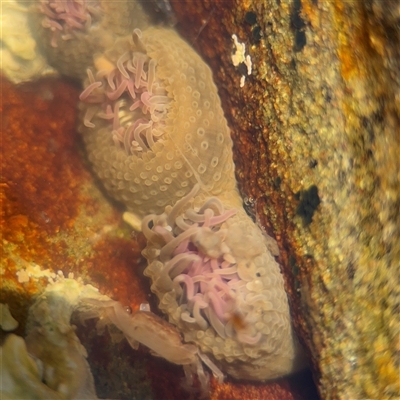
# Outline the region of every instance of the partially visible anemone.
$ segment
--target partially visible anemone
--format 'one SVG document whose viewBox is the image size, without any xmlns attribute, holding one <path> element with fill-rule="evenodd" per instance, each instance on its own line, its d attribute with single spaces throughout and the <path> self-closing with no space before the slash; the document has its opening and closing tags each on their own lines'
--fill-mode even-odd
<svg viewBox="0 0 400 400">
<path fill-rule="evenodd" d="M 86 31 L 90 29 L 92 22 L 96 22 L 101 13 L 98 1 L 93 1 L 69 0 L 65 1 L 61 0 L 41 0 L 39 7 L 44 16 L 42 23 L 42 27 L 50 29 L 53 33 L 50 43 L 52 47 L 58 47 L 58 40 L 71 40 L 75 30 L 80 31 Z"/>
<path fill-rule="evenodd" d="M 84 78 L 86 69 L 92 64 L 94 54 L 112 46 L 117 37 L 127 35 L 135 28 L 146 28 L 149 23 L 149 18 L 143 10 L 140 2 L 125 0 L 116 2 L 104 0 L 39 0 L 31 6 L 31 20 L 32 30 L 36 36 L 37 41 L 48 59 L 49 63 L 65 75 L 80 80 Z"/>
</svg>

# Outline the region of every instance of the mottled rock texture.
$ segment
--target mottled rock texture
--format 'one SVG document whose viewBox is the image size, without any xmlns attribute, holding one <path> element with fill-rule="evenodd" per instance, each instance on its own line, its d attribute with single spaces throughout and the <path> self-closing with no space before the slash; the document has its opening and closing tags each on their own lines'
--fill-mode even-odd
<svg viewBox="0 0 400 400">
<path fill-rule="evenodd" d="M 279 244 L 297 328 L 309 350 L 315 378 L 322 398 L 398 398 L 400 394 L 398 375 L 399 367 L 399 312 L 400 216 L 399 100 L 400 96 L 399 59 L 399 10 L 397 2 L 357 1 L 266 1 L 199 2 L 181 1 L 172 3 L 182 33 L 212 67 L 232 133 L 236 174 L 250 210 L 269 233 L 274 234 Z M 246 44 L 246 52 L 251 56 L 253 71 L 240 89 L 240 77 L 247 74 L 245 66 L 234 68 L 230 55 L 233 49 L 232 34 Z"/>
</svg>

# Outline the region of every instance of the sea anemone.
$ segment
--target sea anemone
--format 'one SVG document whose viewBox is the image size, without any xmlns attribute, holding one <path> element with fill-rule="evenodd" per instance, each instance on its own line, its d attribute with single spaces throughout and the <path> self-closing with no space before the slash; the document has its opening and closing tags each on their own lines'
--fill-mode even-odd
<svg viewBox="0 0 400 400">
<path fill-rule="evenodd" d="M 272 379 L 297 369 L 296 357 L 298 350 L 292 331 L 287 297 L 283 285 L 283 279 L 278 265 L 266 246 L 267 241 L 259 229 L 241 208 L 232 208 L 226 200 L 223 204 L 216 196 L 201 201 L 196 197 L 200 188 L 196 185 L 188 195 L 160 215 L 149 215 L 143 219 L 142 228 L 148 243 L 143 253 L 150 263 L 144 273 L 152 279 L 151 289 L 160 299 L 160 309 L 168 315 L 170 322 L 177 326 L 184 335 L 185 341 L 198 344 L 202 352 L 212 356 L 219 367 L 235 377 L 249 379 Z"/>
<path fill-rule="evenodd" d="M 53 33 L 51 40 L 51 47 L 57 47 L 57 42 L 60 36 L 62 40 L 68 40 L 72 39 L 74 30 L 87 30 L 91 27 L 92 18 L 99 14 L 100 12 L 98 1 L 70 0 L 63 1 L 59 0 L 40 0 L 40 10 L 44 15 L 42 26 L 51 30 Z"/>
<path fill-rule="evenodd" d="M 156 77 L 156 60 L 150 58 L 146 53 L 140 41 L 141 31 L 136 29 L 133 34 L 133 40 L 135 44 L 135 48 L 122 54 L 118 59 L 115 66 L 109 70 L 103 69 L 97 72 L 95 77 L 92 71 L 88 68 L 88 84 L 80 96 L 81 101 L 91 104 L 87 109 L 83 121 L 84 125 L 89 128 L 95 128 L 95 124 L 90 121 L 95 116 L 109 122 L 111 135 L 116 146 L 120 146 L 129 155 L 151 150 L 156 142 L 161 139 L 165 132 L 165 118 L 170 100 L 165 89 L 162 84 Z"/>
<path fill-rule="evenodd" d="M 32 27 L 32 31 L 36 37 L 36 41 L 52 66 L 56 68 L 62 74 L 81 81 L 86 77 L 86 70 L 93 62 L 94 54 L 102 52 L 106 49 L 112 47 L 116 39 L 129 34 L 136 28 L 145 29 L 149 23 L 149 18 L 142 8 L 141 2 L 126 0 L 117 1 L 99 0 L 39 0 L 32 3 L 30 10 L 30 20 Z"/>
<path fill-rule="evenodd" d="M 177 203 L 170 213 L 159 216 L 151 215 L 143 219 L 143 232 L 150 243 L 158 242 L 160 246 L 159 260 L 163 263 L 162 274 L 155 279 L 153 284 L 156 290 L 157 285 L 169 285 L 174 288 L 179 305 L 185 308 L 181 315 L 181 319 L 191 324 L 195 324 L 204 331 L 211 325 L 222 339 L 233 335 L 232 317 L 234 312 L 235 286 L 239 280 L 238 270 L 234 259 L 224 241 L 225 231 L 221 229 L 221 224 L 237 213 L 235 209 L 225 211 L 221 202 L 216 198 L 211 198 L 197 213 L 193 208 L 187 209 L 184 216 L 179 212 L 187 199 Z M 256 339 L 250 338 L 242 338 L 246 341 L 258 341 L 259 335 Z M 148 228 L 151 221 L 152 229 Z"/>
<path fill-rule="evenodd" d="M 137 30 L 129 37 L 118 39 L 111 48 L 95 57 L 94 66 L 89 70 L 81 100 L 81 124 L 79 128 L 95 171 L 111 195 L 125 204 L 129 210 L 143 217 L 142 229 L 148 241 L 144 254 L 149 261 L 144 273 L 152 279 L 152 290 L 160 300 L 159 307 L 182 334 L 186 343 L 194 343 L 223 370 L 239 379 L 263 380 L 276 378 L 298 369 L 299 347 L 292 330 L 288 301 L 280 268 L 268 247 L 270 241 L 244 212 L 241 199 L 236 187 L 230 133 L 210 70 L 193 49 L 172 30 L 161 28 L 150 28 L 141 32 Z"/>
<path fill-rule="evenodd" d="M 173 204 L 187 194 L 194 185 L 199 183 L 201 192 L 210 196 L 234 190 L 236 184 L 233 172 L 232 145 L 230 135 L 210 69 L 186 42 L 182 40 L 173 30 L 161 28 L 150 28 L 143 31 L 135 30 L 132 35 L 116 40 L 112 47 L 103 53 L 97 55 L 85 81 L 80 104 L 82 124 L 78 128 L 83 135 L 89 158 L 98 176 L 112 196 L 126 205 L 128 209 L 140 216 L 162 212 L 166 205 Z"/>
</svg>

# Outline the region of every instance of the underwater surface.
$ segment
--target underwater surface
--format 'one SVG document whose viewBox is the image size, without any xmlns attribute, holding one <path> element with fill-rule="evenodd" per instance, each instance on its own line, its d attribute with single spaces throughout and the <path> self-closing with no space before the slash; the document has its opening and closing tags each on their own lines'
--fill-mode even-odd
<svg viewBox="0 0 400 400">
<path fill-rule="evenodd" d="M 2 393 L 9 398 L 72 398 L 165 399 L 190 398 L 233 399 L 396 398 L 399 394 L 397 357 L 400 247 L 399 238 L 399 118 L 398 34 L 386 35 L 399 20 L 396 10 L 374 2 L 363 5 L 355 2 L 329 4 L 310 1 L 220 2 L 71 2 L 39 1 L 26 9 L 23 3 L 12 3 L 4 8 L 2 47 L 2 258 L 1 273 L 2 331 Z M 19 32 L 9 22 L 21 19 Z"/>
</svg>

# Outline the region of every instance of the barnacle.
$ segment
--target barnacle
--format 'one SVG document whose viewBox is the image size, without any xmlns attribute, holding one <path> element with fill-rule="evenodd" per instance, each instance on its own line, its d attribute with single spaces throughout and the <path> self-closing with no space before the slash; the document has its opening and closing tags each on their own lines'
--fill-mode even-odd
<svg viewBox="0 0 400 400">
<path fill-rule="evenodd" d="M 96 399 L 93 377 L 86 359 L 87 353 L 76 335 L 74 327 L 70 323 L 71 314 L 82 307 L 88 308 L 82 304 L 83 299 L 110 300 L 106 296 L 102 296 L 97 289 L 90 285 L 84 285 L 81 280 L 67 279 L 60 273 L 36 300 L 30 308 L 27 324 L 27 335 L 25 340 L 13 334 L 8 335 L 0 350 L 2 362 L 2 381 L 0 397 L 10 399 L 25 399 L 29 398 L 46 399 Z"/>
<path fill-rule="evenodd" d="M 42 382 L 42 378 L 39 367 L 27 350 L 26 345 L 23 338 L 13 334 L 9 334 L 0 347 L 1 371 L 1 378 L 0 397 L 6 399 L 26 399 L 30 398 L 45 399 L 65 399 L 65 397 Z"/>
<path fill-rule="evenodd" d="M 96 398 L 93 377 L 86 359 L 87 355 L 86 350 L 80 342 L 70 321 L 72 313 L 82 306 L 82 299 L 93 298 L 101 300 L 108 297 L 100 295 L 97 289 L 90 285 L 84 285 L 81 280 L 67 279 L 61 273 L 56 277 L 56 282 L 48 285 L 46 289 L 36 300 L 30 309 L 27 324 L 27 335 L 25 339 L 28 352 L 31 356 L 40 361 L 43 380 L 49 388 L 61 394 L 67 398 L 75 399 L 88 398 Z"/>
<path fill-rule="evenodd" d="M 8 304 L 6 304 L 0 303 L 0 326 L 2 330 L 7 332 L 15 329 L 18 327 L 18 323 L 13 317 L 10 312 Z"/>
</svg>

